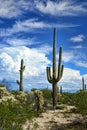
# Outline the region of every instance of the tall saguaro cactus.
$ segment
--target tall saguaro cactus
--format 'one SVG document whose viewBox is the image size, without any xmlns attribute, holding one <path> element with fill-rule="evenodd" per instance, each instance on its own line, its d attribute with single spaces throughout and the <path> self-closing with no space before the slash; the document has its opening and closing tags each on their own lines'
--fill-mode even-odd
<svg viewBox="0 0 87 130">
<path fill-rule="evenodd" d="M 52 84 L 53 94 L 53 108 L 56 107 L 57 97 L 56 86 L 57 88 L 57 82 L 59 82 L 62 77 L 63 73 L 64 66 L 62 64 L 61 66 L 62 58 L 62 47 L 60 47 L 59 54 L 59 60 L 58 64 L 58 68 L 57 70 L 56 63 L 56 28 L 54 28 L 54 32 L 53 43 L 53 62 L 52 71 L 52 75 L 51 72 L 51 67 L 48 67 L 46 68 L 47 72 L 47 77 L 48 81 Z"/>
<path fill-rule="evenodd" d="M 17 82 L 19 86 L 19 91 L 23 91 L 23 73 L 25 69 L 24 62 L 23 64 L 23 59 L 21 59 L 21 64 L 19 72 L 20 70 L 20 81 L 17 80 Z"/>
</svg>

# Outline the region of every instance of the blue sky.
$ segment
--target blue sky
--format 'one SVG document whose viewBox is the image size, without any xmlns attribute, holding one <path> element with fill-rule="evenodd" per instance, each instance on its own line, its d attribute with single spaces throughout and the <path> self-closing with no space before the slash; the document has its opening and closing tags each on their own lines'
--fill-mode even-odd
<svg viewBox="0 0 87 130">
<path fill-rule="evenodd" d="M 33 88 L 42 88 L 47 87 L 51 88 L 51 84 L 47 81 L 46 72 L 46 66 L 51 66 L 52 64 L 52 55 L 53 33 L 53 27 L 55 26 L 57 29 L 57 57 L 58 59 L 58 54 L 59 48 L 61 45 L 63 49 L 63 53 L 62 62 L 64 65 L 64 72 L 62 80 L 58 83 L 59 86 L 62 85 L 64 91 L 75 91 L 80 89 L 81 87 L 81 81 L 82 75 L 85 79 L 85 83 L 87 84 L 87 4 L 86 0 L 80 1 L 82 0 L 8 0 L 0 0 L 0 79 L 1 81 L 4 77 L 9 82 L 10 82 L 13 89 L 18 87 L 15 81 L 19 79 L 19 78 L 20 61 L 23 57 L 26 68 L 24 72 L 24 86 L 25 90 L 27 90 Z"/>
</svg>

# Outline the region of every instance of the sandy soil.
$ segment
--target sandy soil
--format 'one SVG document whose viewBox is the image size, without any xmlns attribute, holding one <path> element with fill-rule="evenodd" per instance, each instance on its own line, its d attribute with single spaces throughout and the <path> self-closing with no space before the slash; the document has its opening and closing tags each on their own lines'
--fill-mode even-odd
<svg viewBox="0 0 87 130">
<path fill-rule="evenodd" d="M 71 114 L 70 110 L 76 107 L 72 106 L 64 106 L 64 109 L 52 110 L 47 110 L 47 111 L 42 113 L 39 117 L 34 118 L 31 122 L 27 121 L 25 125 L 23 125 L 23 130 L 50 130 L 53 125 L 56 125 L 60 126 L 61 124 L 61 126 L 65 124 L 68 124 L 74 121 L 74 120 L 78 120 L 82 119 L 82 116 L 80 114 L 72 113 Z"/>
</svg>

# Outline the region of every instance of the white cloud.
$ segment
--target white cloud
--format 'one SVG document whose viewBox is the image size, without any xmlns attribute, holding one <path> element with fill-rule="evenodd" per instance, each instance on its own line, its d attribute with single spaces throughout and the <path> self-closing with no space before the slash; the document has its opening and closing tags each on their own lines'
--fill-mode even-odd
<svg viewBox="0 0 87 130">
<path fill-rule="evenodd" d="M 41 53 L 50 54 L 48 53 L 52 52 L 52 47 L 47 44 L 43 44 L 45 45 L 42 45 L 38 47 L 38 51 Z"/>
<path fill-rule="evenodd" d="M 57 16 L 76 16 L 84 14 L 87 14 L 87 12 L 86 3 L 73 2 L 72 0 L 68 1 L 69 0 L 60 0 L 56 2 L 49 0 L 48 1 L 44 3 L 43 1 L 36 1 L 36 8 L 41 12 L 47 14 L 49 14 Z"/>
<path fill-rule="evenodd" d="M 4 77 L 8 80 L 12 81 L 10 80 L 17 81 L 15 80 L 19 79 L 19 75 L 20 63 L 21 58 L 25 59 L 24 60 L 24 64 L 26 67 L 24 73 L 24 83 L 25 89 L 38 88 L 43 88 L 49 86 L 47 87 L 52 88 L 52 85 L 47 81 L 46 70 L 46 66 L 48 66 L 48 64 L 51 64 L 51 60 L 50 62 L 47 57 L 45 52 L 41 52 L 36 48 L 31 49 L 23 46 L 19 46 L 21 47 L 7 47 L 0 50 L 0 79 Z M 58 83 L 58 85 L 62 85 L 65 91 L 73 90 L 77 90 L 81 88 L 81 77 L 80 72 L 81 71 L 68 68 L 64 68 L 64 72 L 62 80 Z"/>
<path fill-rule="evenodd" d="M 5 39 L 7 43 L 11 45 L 12 46 L 17 46 L 30 45 L 39 44 L 40 42 L 35 38 L 26 38 L 28 39 L 20 38 L 7 38 L 9 39 Z"/>
<path fill-rule="evenodd" d="M 64 71 L 63 76 L 59 84 L 62 85 L 65 90 L 70 91 L 71 91 L 75 90 L 73 91 L 81 89 L 82 85 L 81 80 L 82 76 L 80 75 L 80 71 L 79 70 L 75 70 L 70 68 L 64 68 Z"/>
<path fill-rule="evenodd" d="M 65 51 L 63 52 L 63 56 L 62 57 L 64 58 L 62 58 L 65 63 L 73 63 L 74 65 L 80 67 L 78 66 L 85 68 L 87 68 L 87 62 L 86 55 L 85 54 L 78 51 L 77 53 L 77 50 L 73 50 L 71 51 Z"/>
<path fill-rule="evenodd" d="M 38 76 L 38 75 L 43 73 L 45 69 L 47 64 L 50 63 L 50 62 L 47 57 L 46 57 L 44 53 L 37 52 L 39 51 L 36 49 L 30 49 L 26 47 L 22 46 L 20 47 L 14 47 L 4 48 L 0 50 L 1 55 L 0 56 L 0 66 L 2 66 L 2 69 L 8 71 L 15 72 L 17 73 L 20 67 L 20 61 L 23 57 L 26 66 L 25 75 L 28 76 L 28 75 L 33 76 L 33 75 Z"/>
<path fill-rule="evenodd" d="M 68 62 L 72 61 L 73 58 L 74 60 L 74 53 L 71 51 L 66 51 L 68 52 L 63 52 L 63 56 L 62 57 L 64 58 L 62 58 L 64 62 Z"/>
<path fill-rule="evenodd" d="M 82 67 L 87 68 L 87 62 L 81 61 L 74 63 L 78 66 Z"/>
<path fill-rule="evenodd" d="M 27 1 L 23 0 L 17 0 L 19 1 L 13 0 L 8 0 L 10 1 L 6 0 L 2 1 L 4 0 L 0 0 L 0 17 L 5 18 L 9 18 L 16 17 L 23 14 L 24 12 L 25 11 L 30 9 L 31 5 L 31 3 Z"/>
<path fill-rule="evenodd" d="M 80 25 L 71 24 L 67 23 L 69 24 L 61 23 L 62 24 L 50 23 L 41 21 L 36 18 L 32 19 L 28 19 L 23 21 L 16 21 L 16 23 L 11 27 L 13 28 L 1 28 L 0 30 L 0 34 L 1 38 L 3 36 L 9 36 L 16 33 L 23 32 L 35 32 L 33 33 L 38 32 L 39 29 L 42 30 L 49 28 L 53 28 L 55 26 L 59 28 L 70 28 L 80 26 Z"/>
<path fill-rule="evenodd" d="M 85 14 L 87 13 L 86 4 L 86 3 L 73 2 L 72 0 L 68 1 L 69 0 L 61 0 L 63 1 L 59 0 L 60 1 L 56 2 L 49 0 L 45 1 L 45 4 L 43 1 L 37 0 L 32 0 L 34 1 L 28 0 L 30 1 L 24 0 L 8 0 L 10 1 L 6 0 L 0 0 L 0 17 L 5 18 L 12 18 L 17 17 L 21 15 L 23 15 L 27 12 L 25 11 L 30 11 L 37 12 L 37 9 L 40 13 L 51 14 L 49 15 L 64 16 L 75 16 Z"/>
<path fill-rule="evenodd" d="M 82 49 L 84 47 L 81 45 L 75 45 L 77 46 L 73 46 L 70 48 L 77 49 Z"/>
<path fill-rule="evenodd" d="M 85 37 L 84 35 L 80 34 L 79 35 L 72 37 L 69 39 L 73 42 L 80 42 L 84 41 Z"/>
<path fill-rule="evenodd" d="M 47 83 L 48 83 L 46 79 L 46 66 L 51 63 L 50 62 L 46 56 L 45 53 L 42 53 L 37 50 L 39 49 L 32 49 L 22 46 L 18 47 L 10 47 L 2 48 L 0 51 L 0 79 L 6 78 L 8 82 L 9 81 L 15 81 L 13 82 L 12 86 L 14 86 L 14 83 L 17 79 L 19 79 L 20 60 L 23 58 L 24 60 L 24 64 L 26 67 L 24 73 L 24 83 L 25 89 L 30 89 L 34 87 L 40 88 L 41 87 L 47 87 Z M 16 86 L 17 84 L 15 83 L 15 84 Z M 17 86 L 16 87 L 17 89 Z"/>
</svg>

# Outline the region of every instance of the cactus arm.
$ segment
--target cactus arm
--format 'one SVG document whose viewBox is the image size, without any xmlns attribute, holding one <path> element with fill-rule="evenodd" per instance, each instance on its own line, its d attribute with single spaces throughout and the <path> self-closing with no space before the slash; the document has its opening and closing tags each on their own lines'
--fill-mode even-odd
<svg viewBox="0 0 87 130">
<path fill-rule="evenodd" d="M 59 77 L 58 77 L 57 81 L 58 83 L 61 79 L 63 75 L 64 65 L 62 65 L 61 68 Z"/>
<path fill-rule="evenodd" d="M 63 72 L 63 64 L 61 67 L 62 54 L 62 47 L 60 47 L 59 54 L 58 69 L 57 75 L 56 82 L 59 82 L 62 76 Z"/>
<path fill-rule="evenodd" d="M 53 79 L 51 75 L 51 68 L 49 67 L 45 68 L 47 69 L 47 78 L 50 83 L 54 82 L 53 81 Z"/>
<path fill-rule="evenodd" d="M 53 79 L 56 79 L 56 28 L 54 28 L 54 32 L 53 43 Z"/>
<path fill-rule="evenodd" d="M 64 69 L 64 65 L 62 65 L 61 68 L 61 73 L 60 80 L 62 78 Z"/>
<path fill-rule="evenodd" d="M 17 79 L 16 81 L 19 86 L 20 84 L 20 83 Z"/>
<path fill-rule="evenodd" d="M 25 70 L 25 66 L 23 66 L 23 72 Z"/>
</svg>

